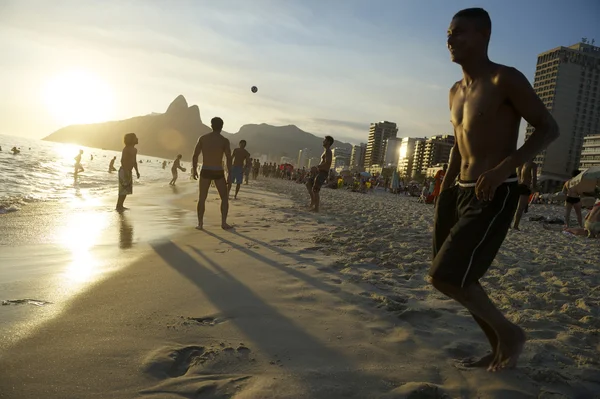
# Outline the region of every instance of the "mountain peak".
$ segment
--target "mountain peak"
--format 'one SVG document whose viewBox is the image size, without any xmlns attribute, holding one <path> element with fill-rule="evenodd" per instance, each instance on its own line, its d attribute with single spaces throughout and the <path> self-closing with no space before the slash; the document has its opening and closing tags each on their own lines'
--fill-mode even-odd
<svg viewBox="0 0 600 399">
<path fill-rule="evenodd" d="M 180 110 L 185 110 L 188 108 L 188 104 L 184 96 L 182 95 L 178 95 L 175 99 L 169 106 L 166 112 L 169 113 Z"/>
</svg>

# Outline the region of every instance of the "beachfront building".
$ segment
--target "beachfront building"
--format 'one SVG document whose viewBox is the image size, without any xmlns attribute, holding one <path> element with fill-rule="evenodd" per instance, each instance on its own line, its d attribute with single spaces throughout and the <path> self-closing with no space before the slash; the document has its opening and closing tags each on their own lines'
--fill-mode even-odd
<svg viewBox="0 0 600 399">
<path fill-rule="evenodd" d="M 358 171 L 364 171 L 364 167 L 366 150 L 366 143 L 362 143 L 359 145 L 353 145 L 350 160 L 350 169 Z"/>
<path fill-rule="evenodd" d="M 371 123 L 369 131 L 369 136 L 365 155 L 364 168 L 367 169 L 373 165 L 380 165 L 384 164 L 385 148 L 386 141 L 391 138 L 396 138 L 398 130 L 396 123 L 387 121 L 382 121 L 375 123 Z"/>
<path fill-rule="evenodd" d="M 344 167 L 349 168 L 350 166 L 351 151 L 349 149 L 338 147 L 332 149 L 332 168 L 338 170 L 336 169 L 340 167 Z"/>
<path fill-rule="evenodd" d="M 308 159 L 308 161 L 307 168 L 316 167 L 320 164 L 320 158 L 318 157 L 312 157 Z"/>
<path fill-rule="evenodd" d="M 413 177 L 413 163 L 415 155 L 415 148 L 418 142 L 422 142 L 426 140 L 425 138 L 418 138 L 406 137 L 402 138 L 399 150 L 399 154 L 397 163 L 399 176 L 404 177 Z"/>
<path fill-rule="evenodd" d="M 413 168 L 411 177 L 416 178 L 427 174 L 428 169 L 434 165 L 447 163 L 449 162 L 450 152 L 454 145 L 455 139 L 453 135 L 437 135 L 415 143 L 413 161 Z"/>
<path fill-rule="evenodd" d="M 595 166 L 600 168 L 600 134 L 584 136 L 583 142 L 580 160 L 580 169 L 587 169 Z"/>
<path fill-rule="evenodd" d="M 429 178 L 434 178 L 438 171 L 443 170 L 444 163 L 438 163 L 438 164 L 428 167 L 426 173 L 426 177 Z"/>
<path fill-rule="evenodd" d="M 397 138 L 393 137 L 386 140 L 385 146 L 384 165 L 387 167 L 397 167 L 398 163 L 399 154 L 400 148 L 402 142 L 402 138 Z"/>
<path fill-rule="evenodd" d="M 305 149 L 299 150 L 298 158 L 296 166 L 298 168 L 308 167 L 309 151 L 306 147 Z"/>
<path fill-rule="evenodd" d="M 538 55 L 534 82 L 533 86 L 536 92 L 557 122 L 561 136 L 535 158 L 538 169 L 539 180 L 543 192 L 552 191 L 570 177 L 573 170 L 579 167 L 584 139 L 587 135 L 600 134 L 600 48 L 584 40 L 567 48 L 562 46 L 549 50 Z M 528 124 L 526 132 L 526 140 L 531 135 L 534 129 Z"/>
</svg>

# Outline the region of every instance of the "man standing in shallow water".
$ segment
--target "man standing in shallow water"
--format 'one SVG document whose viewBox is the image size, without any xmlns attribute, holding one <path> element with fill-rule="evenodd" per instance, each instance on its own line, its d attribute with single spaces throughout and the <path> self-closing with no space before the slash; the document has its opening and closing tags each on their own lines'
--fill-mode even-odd
<svg viewBox="0 0 600 399">
<path fill-rule="evenodd" d="M 491 31 L 491 21 L 487 12 L 479 7 L 459 11 L 453 18 L 447 33 L 447 43 L 452 61 L 460 65 L 463 71 L 463 79 L 455 83 L 449 92 L 449 104 L 456 141 L 451 153 L 448 170 L 444 178 L 435 211 L 433 245 L 434 257 L 430 271 L 431 283 L 436 289 L 463 305 L 471 314 L 486 336 L 491 346 L 491 353 L 481 359 L 462 363 L 467 367 L 487 367 L 490 372 L 515 367 L 526 339 L 524 330 L 507 320 L 491 301 L 479 282 L 493 261 L 510 227 L 519 197 L 515 172 L 517 167 L 524 164 L 549 145 L 559 134 L 556 123 L 523 74 L 514 68 L 490 62 L 487 52 Z M 522 117 L 536 129 L 522 147 L 516 149 L 519 126 Z M 458 176 L 460 184 L 452 185 Z"/>
<path fill-rule="evenodd" d="M 211 120 L 212 132 L 200 137 L 195 148 L 192 161 L 192 176 L 196 181 L 198 177 L 197 165 L 200 152 L 203 156 L 202 168 L 200 172 L 199 193 L 199 198 L 197 206 L 198 224 L 196 229 L 203 230 L 203 218 L 205 211 L 205 204 L 211 183 L 214 182 L 221 199 L 221 227 L 226 230 L 233 228 L 226 223 L 228 211 L 228 188 L 223 167 L 223 156 L 225 156 L 228 174 L 232 168 L 232 160 L 229 140 L 221 135 L 223 124 L 223 119 L 216 117 Z"/>
</svg>

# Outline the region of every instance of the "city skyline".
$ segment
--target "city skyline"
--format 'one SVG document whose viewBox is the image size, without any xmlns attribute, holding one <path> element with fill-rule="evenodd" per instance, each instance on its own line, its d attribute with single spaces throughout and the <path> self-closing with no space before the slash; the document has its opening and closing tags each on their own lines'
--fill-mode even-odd
<svg viewBox="0 0 600 399">
<path fill-rule="evenodd" d="M 6 92 L 0 101 L 0 133 L 40 138 L 67 124 L 122 119 L 164 110 L 175 95 L 183 94 L 191 104 L 198 104 L 205 124 L 214 114 L 225 118 L 225 131 L 236 132 L 241 125 L 251 123 L 292 124 L 317 135 L 333 134 L 338 140 L 357 144 L 366 140 L 370 123 L 386 119 L 398 123 L 398 137 L 418 137 L 451 133 L 447 100 L 448 88 L 461 77 L 460 67 L 450 62 L 445 42 L 445 32 L 454 12 L 475 5 L 465 1 L 449 3 L 437 0 L 424 5 L 414 1 L 380 1 L 374 4 L 364 1 L 348 1 L 343 3 L 255 1 L 191 2 L 86 2 L 64 1 L 54 5 L 40 1 L 7 1 L 0 3 L 0 41 L 7 55 L 0 60 L 4 73 L 0 81 Z M 510 0 L 501 4 L 485 0 L 477 4 L 490 12 L 493 26 L 490 50 L 491 60 L 517 67 L 533 82 L 537 54 L 554 47 L 571 45 L 584 38 L 600 40 L 600 29 L 593 17 L 600 12 L 600 4 L 592 0 L 581 0 L 571 4 L 535 1 L 522 4 Z M 259 86 L 257 95 L 250 92 L 252 85 Z M 575 19 L 577 24 L 563 23 Z"/>
</svg>

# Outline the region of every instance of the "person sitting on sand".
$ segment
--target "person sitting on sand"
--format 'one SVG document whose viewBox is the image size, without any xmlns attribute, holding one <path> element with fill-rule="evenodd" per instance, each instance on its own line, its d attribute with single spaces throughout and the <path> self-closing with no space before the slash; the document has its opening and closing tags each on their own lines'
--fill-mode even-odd
<svg viewBox="0 0 600 399">
<path fill-rule="evenodd" d="M 519 230 L 519 225 L 522 215 L 527 209 L 532 191 L 537 185 L 537 165 L 531 160 L 519 167 L 517 174 L 519 179 L 519 185 L 520 195 L 518 207 L 515 215 L 513 229 Z"/>
<path fill-rule="evenodd" d="M 180 161 L 182 157 L 183 156 L 179 153 L 174 161 L 171 169 L 172 173 L 172 179 L 169 184 L 170 185 L 175 185 L 176 182 L 178 178 L 178 173 L 177 171 L 178 169 L 185 173 L 186 169 L 181 166 Z"/>
<path fill-rule="evenodd" d="M 524 75 L 516 69 L 491 62 L 488 56 L 488 49 L 491 32 L 491 21 L 488 13 L 481 8 L 469 8 L 455 14 L 447 31 L 447 44 L 451 59 L 462 67 L 463 78 L 452 86 L 449 95 L 449 106 L 456 141 L 451 151 L 448 170 L 444 178 L 435 210 L 433 241 L 433 259 L 429 274 L 433 287 L 466 308 L 489 341 L 492 352 L 479 360 L 462 362 L 463 367 L 484 367 L 493 372 L 515 367 L 526 340 L 524 330 L 507 319 L 493 303 L 479 281 L 489 269 L 509 230 L 519 199 L 518 183 L 515 172 L 518 167 L 533 158 L 560 135 L 557 124 Z M 517 149 L 521 117 L 533 126 L 534 131 L 524 145 Z M 456 177 L 460 182 L 454 185 Z"/>
<path fill-rule="evenodd" d="M 566 194 L 565 207 L 565 227 L 570 227 L 570 221 L 571 209 L 575 209 L 576 216 L 580 227 L 583 227 L 582 216 L 582 207 L 580 195 L 577 191 L 573 189 L 568 187 L 570 180 L 564 184 L 562 192 Z M 581 173 L 579 170 L 574 170 L 572 173 L 572 177 L 575 177 Z"/>
<path fill-rule="evenodd" d="M 584 228 L 564 228 L 563 230 L 564 232 L 579 236 L 586 236 L 589 238 L 600 238 L 600 199 L 592 208 L 585 218 Z M 544 228 L 551 229 L 545 226 L 544 224 Z"/>
<path fill-rule="evenodd" d="M 124 136 L 124 142 L 125 146 L 122 151 L 121 164 L 118 174 L 119 184 L 119 191 L 116 209 L 119 212 L 129 209 L 124 207 L 124 203 L 126 196 L 132 194 L 133 181 L 132 174 L 132 170 L 135 169 L 138 180 L 141 177 L 138 169 L 138 164 L 136 159 L 137 155 L 137 150 L 135 147 L 139 142 L 135 133 L 129 133 Z"/>
<path fill-rule="evenodd" d="M 110 161 L 109 165 L 108 172 L 111 173 L 115 171 L 116 171 L 116 167 L 115 169 L 114 164 L 116 160 L 116 156 L 115 155 L 111 161 Z"/>
<path fill-rule="evenodd" d="M 229 174 L 232 167 L 232 158 L 229 140 L 221 135 L 224 122 L 220 117 L 214 117 L 211 121 L 212 132 L 200 137 L 195 148 L 192 160 L 192 173 L 195 180 L 199 179 L 197 168 L 199 155 L 203 153 L 203 161 L 202 168 L 200 172 L 199 189 L 199 196 L 197 207 L 198 224 L 196 229 L 203 230 L 203 218 L 205 211 L 205 204 L 211 182 L 214 182 L 221 199 L 221 227 L 227 230 L 233 227 L 227 224 L 228 205 L 228 190 L 223 167 L 223 156 L 226 156 L 226 166 Z"/>
<path fill-rule="evenodd" d="M 310 208 L 315 212 L 319 212 L 320 202 L 320 193 L 321 187 L 328 181 L 332 160 L 332 151 L 330 149 L 335 140 L 330 136 L 326 136 L 323 141 L 324 152 L 323 152 L 320 163 L 317 167 L 318 174 L 307 184 L 311 198 L 311 203 Z"/>
<path fill-rule="evenodd" d="M 237 199 L 238 194 L 242 183 L 243 183 L 244 175 L 245 171 L 248 170 L 250 163 L 250 154 L 245 148 L 247 144 L 245 139 L 239 142 L 239 147 L 235 149 L 232 154 L 232 168 L 231 172 L 228 177 L 228 196 L 230 192 L 233 184 L 236 184 L 234 199 Z"/>
<path fill-rule="evenodd" d="M 80 148 L 79 153 L 74 159 L 75 160 L 74 171 L 74 175 L 76 176 L 79 172 L 83 172 L 85 170 L 84 169 L 81 164 L 81 160 L 83 152 Z"/>
</svg>

